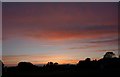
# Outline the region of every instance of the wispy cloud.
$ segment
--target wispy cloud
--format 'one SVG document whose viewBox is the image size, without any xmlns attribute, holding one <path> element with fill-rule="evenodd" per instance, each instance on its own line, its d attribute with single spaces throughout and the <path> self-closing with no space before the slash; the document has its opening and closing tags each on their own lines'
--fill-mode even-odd
<svg viewBox="0 0 120 77">
<path fill-rule="evenodd" d="M 109 38 L 110 39 L 98 40 L 92 40 L 88 42 L 91 43 L 109 43 L 112 42 L 110 43 L 117 42 L 118 42 L 118 38 L 113 39 Z"/>
<path fill-rule="evenodd" d="M 117 30 L 117 12 L 116 3 L 73 3 L 3 3 L 3 38 L 12 38 L 15 36 L 19 37 L 23 37 L 39 39 L 61 40 L 65 39 L 82 38 L 80 39 L 87 38 L 93 38 L 98 37 L 105 36 L 109 34 L 113 35 L 116 34 Z M 104 10 L 104 14 L 103 12 Z"/>
<path fill-rule="evenodd" d="M 79 56 L 76 54 L 80 54 L 82 52 L 74 52 L 78 49 L 84 49 L 82 50 L 88 49 L 92 49 L 88 51 L 95 51 L 99 50 L 100 47 L 102 51 L 103 50 L 111 47 L 115 49 L 117 40 L 118 34 L 118 25 L 117 27 L 118 19 L 118 12 L 117 3 L 112 3 L 114 2 L 108 3 L 79 3 L 80 2 L 74 3 L 46 3 L 42 2 L 44 3 L 4 3 L 2 4 L 2 8 L 3 16 L 2 14 L 3 20 L 3 49 L 3 53 L 6 54 L 13 54 L 13 56 L 3 56 L 3 60 L 5 61 L 5 65 L 11 63 L 16 64 L 17 62 L 25 60 L 30 61 L 34 63 L 45 63 L 51 60 L 56 61 L 61 63 L 65 63 L 70 62 L 74 63 L 77 61 L 69 59 L 71 54 L 68 53 L 76 53 L 73 55 Z M 52 50 L 57 50 L 57 51 L 53 53 L 66 53 L 69 55 L 59 55 L 57 54 L 53 56 L 46 56 L 42 55 L 42 53 L 51 54 Z M 89 52 L 85 51 L 87 52 L 83 53 L 85 57 L 86 55 L 84 54 L 95 56 L 92 54 L 86 54 Z M 29 56 L 34 53 L 39 54 L 41 55 L 37 56 L 39 55 L 35 55 Z M 23 55 L 27 53 L 29 55 Z M 99 55 L 95 53 L 95 55 L 97 55 L 98 56 Z M 15 54 L 19 54 L 19 56 L 17 55 Z"/>
<path fill-rule="evenodd" d="M 72 47 L 67 49 L 86 49 L 99 47 L 100 46 L 93 45 L 95 46 L 89 45 L 91 46 L 87 46 L 77 47 Z"/>
</svg>

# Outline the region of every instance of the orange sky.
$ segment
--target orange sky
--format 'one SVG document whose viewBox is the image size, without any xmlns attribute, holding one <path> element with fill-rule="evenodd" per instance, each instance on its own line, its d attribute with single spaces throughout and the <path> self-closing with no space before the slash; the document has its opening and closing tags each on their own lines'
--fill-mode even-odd
<svg viewBox="0 0 120 77">
<path fill-rule="evenodd" d="M 25 2 L 27 3 L 3 3 L 2 7 L 3 17 L 2 15 L 3 25 L 3 59 L 4 63 L 8 65 L 12 64 L 15 65 L 19 62 L 22 61 L 29 61 L 35 64 L 43 64 L 48 62 L 49 61 L 57 62 L 61 64 L 68 63 L 77 63 L 78 61 L 86 58 L 89 57 L 93 59 L 98 58 L 96 59 L 103 57 L 104 53 L 108 51 L 114 51 L 117 55 L 118 49 L 118 43 L 117 45 L 118 39 L 118 14 L 117 3 L 103 3 L 105 2 L 97 3 L 98 2 L 90 3 L 63 3 L 34 3 L 29 3 Z"/>
</svg>

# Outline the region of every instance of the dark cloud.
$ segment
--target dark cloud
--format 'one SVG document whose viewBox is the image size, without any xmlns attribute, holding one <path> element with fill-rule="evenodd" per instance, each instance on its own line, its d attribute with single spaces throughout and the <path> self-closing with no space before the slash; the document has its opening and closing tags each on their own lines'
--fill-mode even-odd
<svg viewBox="0 0 120 77">
<path fill-rule="evenodd" d="M 95 37 L 109 35 L 109 34 L 113 35 L 117 33 L 117 3 L 94 3 L 52 3 L 41 3 L 37 2 L 39 3 L 3 3 L 3 37 L 9 38 L 7 37 L 19 36 L 26 37 L 41 38 L 63 38 L 61 39 L 68 38 L 93 38 Z"/>
<path fill-rule="evenodd" d="M 84 49 L 93 48 L 100 47 L 96 45 L 89 45 L 91 46 L 87 46 L 77 47 L 72 47 L 67 49 Z"/>
<path fill-rule="evenodd" d="M 92 40 L 88 42 L 91 43 L 106 43 L 113 42 L 111 43 L 115 42 L 118 42 L 118 38 L 113 39 L 109 38 L 108 39 L 100 40 Z"/>
</svg>

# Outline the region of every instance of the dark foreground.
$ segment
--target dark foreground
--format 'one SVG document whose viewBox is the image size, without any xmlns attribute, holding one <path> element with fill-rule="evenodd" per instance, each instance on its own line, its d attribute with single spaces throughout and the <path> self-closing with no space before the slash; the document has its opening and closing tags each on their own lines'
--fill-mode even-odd
<svg viewBox="0 0 120 77">
<path fill-rule="evenodd" d="M 3 66 L 3 73 L 2 77 L 120 77 L 120 58 L 103 59 L 97 60 L 99 61 L 95 60 L 91 61 L 88 57 L 87 59 L 83 61 L 79 61 L 79 63 L 75 65 L 65 64 L 67 65 L 59 65 L 58 63 L 48 62 L 49 63 L 41 67 L 36 66 L 29 62 L 21 62 L 17 65 L 19 66 L 13 67 L 4 67 L 4 63 Z"/>
<path fill-rule="evenodd" d="M 15 72 L 9 73 L 11 72 L 4 74 L 6 75 L 1 76 L 4 77 L 120 77 L 120 70 L 112 69 L 114 70 L 71 70 L 57 71 L 52 71 L 46 72 L 48 71 L 44 72 L 39 72 L 41 71 L 37 72 L 39 71 L 30 72 L 29 70 L 29 72 L 25 71 L 27 72 Z"/>
</svg>

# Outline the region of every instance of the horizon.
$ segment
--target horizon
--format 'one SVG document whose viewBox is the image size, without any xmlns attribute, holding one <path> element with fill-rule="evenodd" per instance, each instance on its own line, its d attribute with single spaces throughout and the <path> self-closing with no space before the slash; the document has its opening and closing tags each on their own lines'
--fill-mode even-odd
<svg viewBox="0 0 120 77">
<path fill-rule="evenodd" d="M 118 57 L 118 6 L 117 2 L 99 2 L 101 3 L 95 2 L 87 3 L 83 2 L 73 3 L 66 2 L 58 3 L 51 2 L 51 3 L 40 2 L 36 3 L 32 2 L 22 2 L 24 3 L 14 2 L 9 3 L 7 2 L 3 2 L 2 5 L 2 18 L 3 22 L 2 33 L 2 39 L 3 43 L 2 50 L 2 59 L 5 65 L 12 64 L 16 65 L 18 62 L 25 61 L 31 62 L 34 64 L 44 64 L 51 61 L 53 62 L 57 62 L 60 64 L 65 64 L 74 63 L 73 64 L 80 60 L 84 60 L 85 58 L 98 59 L 102 58 L 105 53 L 108 52 L 114 52 Z"/>
<path fill-rule="evenodd" d="M 83 61 L 87 58 L 83 59 L 74 61 L 76 62 L 70 63 L 71 62 L 65 63 L 61 63 L 57 62 L 59 65 L 69 64 L 73 64 L 74 65 L 78 63 L 79 61 Z M 18 64 L 18 63 L 23 62 L 28 62 L 30 61 L 19 61 L 19 62 L 15 64 L 5 64 L 3 60 L 2 62 L 3 62 L 5 66 L 10 67 L 19 65 Z M 41 66 L 45 65 L 49 62 L 50 62 L 57 63 L 55 62 L 57 61 L 52 62 L 54 61 L 48 61 L 48 62 L 42 63 L 41 64 L 37 63 L 35 64 L 34 62 L 29 62 L 31 63 L 34 65 Z M 93 59 L 89 58 L 93 61 L 94 60 L 98 60 L 103 58 L 96 59 Z"/>
<path fill-rule="evenodd" d="M 48 62 L 39 64 L 40 63 L 36 64 L 28 61 L 21 61 L 16 64 L 4 64 L 4 61 L 2 61 L 4 65 L 4 66 L 9 67 L 14 67 L 19 66 L 17 65 L 21 62 L 27 62 L 31 63 L 36 66 L 43 66 L 48 64 L 46 63 L 50 62 L 57 63 L 59 64 L 57 65 L 67 65 L 67 64 L 71 65 L 75 65 L 79 63 L 80 61 L 84 61 L 88 58 L 86 58 L 81 60 L 76 60 L 76 62 L 74 63 L 61 63 L 50 61 L 48 61 Z M 91 59 L 90 57 L 90 61 L 98 61 L 104 58 L 102 57 L 103 58 L 95 59 Z M 115 58 L 119 58 L 119 56 L 116 56 L 116 53 L 115 56 Z"/>
<path fill-rule="evenodd" d="M 9 67 L 13 67 L 18 65 L 18 63 L 23 62 L 29 62 L 33 64 L 33 65 L 40 66 L 44 66 L 45 65 L 49 62 L 57 63 L 55 62 L 57 61 L 51 61 L 51 60 L 47 62 L 43 63 L 36 63 L 28 61 L 20 61 L 15 64 L 5 64 L 3 60 L 1 61 L 3 62 L 5 66 Z M 99 58 L 95 58 L 86 57 L 86 58 L 77 60 L 73 60 L 74 62 L 69 63 L 71 62 L 65 63 L 66 62 L 62 63 L 57 62 L 59 65 L 70 64 L 70 65 L 74 65 L 78 64 L 79 61 L 83 61 L 88 58 L 90 58 L 91 61 L 97 60 L 97 61 L 101 59 L 103 59 L 103 57 Z M 120 58 L 119 57 L 116 53 L 112 52 L 114 53 L 116 58 Z M 105 55 L 105 54 L 104 53 L 104 55 Z"/>
</svg>

